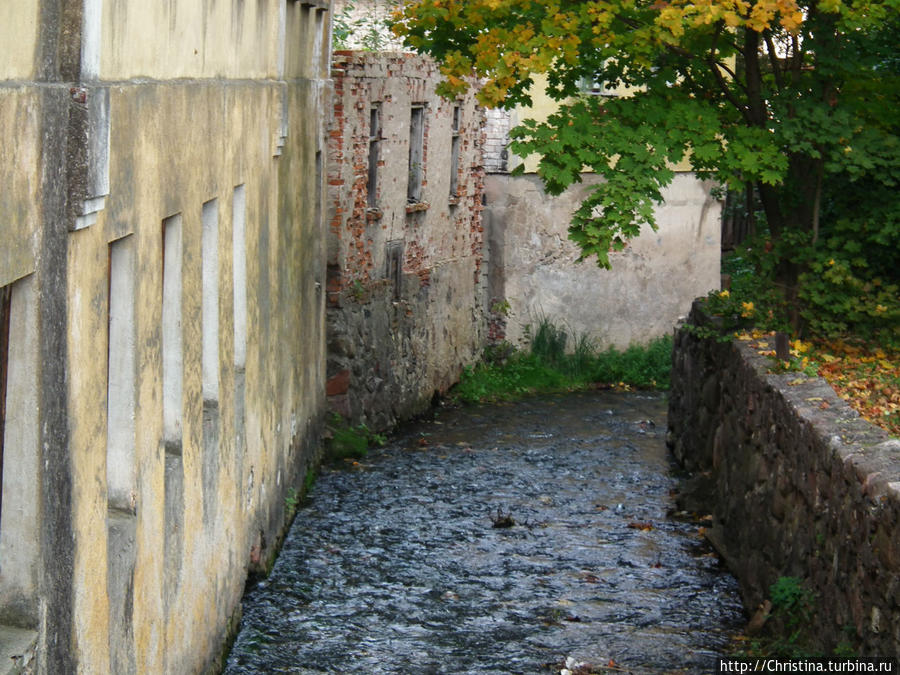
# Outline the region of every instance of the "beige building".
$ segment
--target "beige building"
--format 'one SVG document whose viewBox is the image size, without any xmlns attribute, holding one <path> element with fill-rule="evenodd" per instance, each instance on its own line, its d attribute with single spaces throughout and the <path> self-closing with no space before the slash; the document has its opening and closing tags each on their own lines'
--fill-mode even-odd
<svg viewBox="0 0 900 675">
<path fill-rule="evenodd" d="M 0 638 L 3 662 L 45 673 L 191 673 L 215 662 L 236 614 L 247 571 L 264 566 L 284 528 L 286 488 L 295 485 L 313 459 L 324 405 L 324 111 L 330 104 L 328 66 L 330 17 L 327 2 L 73 0 L 65 3 L 24 0 L 0 6 L 0 281 L 0 434 L 3 470 L 0 509 Z"/>
</svg>

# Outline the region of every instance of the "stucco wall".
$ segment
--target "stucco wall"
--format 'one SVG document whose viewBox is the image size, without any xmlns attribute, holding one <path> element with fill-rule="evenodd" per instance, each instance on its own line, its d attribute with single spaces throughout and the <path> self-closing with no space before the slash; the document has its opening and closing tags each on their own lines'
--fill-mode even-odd
<svg viewBox="0 0 900 675">
<path fill-rule="evenodd" d="M 547 318 L 577 337 L 588 335 L 597 345 L 624 347 L 669 333 L 679 317 L 687 313 L 694 298 L 718 287 L 720 252 L 720 203 L 710 196 L 710 184 L 699 181 L 690 173 L 680 173 L 663 193 L 664 203 L 656 208 L 658 231 L 647 228 L 621 252 L 610 253 L 612 270 L 599 269 L 593 259 L 578 263 L 579 249 L 566 237 L 571 215 L 597 177 L 585 173 L 584 182 L 555 197 L 547 195 L 538 176 L 531 174 L 515 177 L 497 173 L 487 176 L 485 217 L 492 259 L 490 295 L 493 302 L 509 302 L 509 311 L 506 320 L 506 338 L 515 344 L 523 338 L 526 327 Z"/>
<path fill-rule="evenodd" d="M 820 642 L 825 654 L 847 641 L 864 655 L 900 657 L 900 442 L 858 416 L 822 379 L 799 377 L 797 373 L 768 374 L 769 359 L 758 354 L 747 342 L 701 339 L 683 327 L 676 335 L 669 412 L 669 442 L 678 461 L 698 476 L 697 484 L 714 506 L 714 521 L 708 535 L 740 582 L 746 605 L 752 613 L 768 596 L 771 584 L 784 575 L 802 578 L 815 593 L 811 634 Z M 696 308 L 690 322 L 706 326 L 708 319 Z"/>
<path fill-rule="evenodd" d="M 0 146 L 0 182 L 4 187 L 0 196 L 0 242 L 0 287 L 35 271 L 35 256 L 39 241 L 41 177 L 40 154 L 42 96 L 35 89 L 16 86 L 3 86 L 0 82 L 0 132 L 5 140 Z"/>
<path fill-rule="evenodd" d="M 431 61 L 407 54 L 337 52 L 334 65 L 335 113 L 329 141 L 328 266 L 329 400 L 336 412 L 381 429 L 428 406 L 435 392 L 443 392 L 456 381 L 462 369 L 479 355 L 484 338 L 485 266 L 481 205 L 483 191 L 482 146 L 482 111 L 471 96 L 451 103 L 434 94 L 438 71 Z M 424 152 L 421 199 L 413 204 L 408 201 L 411 107 L 417 104 L 424 107 Z M 382 125 L 376 143 L 378 156 L 373 201 L 368 200 L 371 110 L 377 109 Z M 459 116 L 459 158 L 456 168 L 451 167 L 452 128 L 455 105 Z M 451 171 L 456 171 L 457 191 L 451 195 Z"/>
<path fill-rule="evenodd" d="M 285 494 L 314 462 L 325 405 L 324 117 L 330 101 L 328 3 L 179 2 L 143 3 L 130 0 L 83 0 L 62 6 L 33 0 L 0 10 L 0 134 L 0 178 L 7 188 L 0 197 L 0 285 L 13 288 L 11 378 L 4 421 L 4 486 L 4 505 L 15 494 L 29 501 L 0 511 L 0 552 L 18 537 L 17 557 L 0 559 L 0 621 L 34 630 L 38 672 L 184 673 L 200 671 L 215 661 L 237 613 L 247 571 L 264 567 L 285 527 Z M 167 234 L 178 230 L 178 244 L 167 248 Z M 176 416 L 176 435 L 163 422 Z M 166 382 L 176 372 L 178 387 Z"/>
</svg>

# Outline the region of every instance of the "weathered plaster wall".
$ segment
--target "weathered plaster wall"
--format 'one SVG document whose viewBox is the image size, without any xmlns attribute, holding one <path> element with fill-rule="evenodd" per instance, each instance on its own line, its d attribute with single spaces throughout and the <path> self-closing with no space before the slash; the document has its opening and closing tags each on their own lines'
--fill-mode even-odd
<svg viewBox="0 0 900 675">
<path fill-rule="evenodd" d="M 572 336 L 587 335 L 599 345 L 624 347 L 669 333 L 679 317 L 688 313 L 692 299 L 718 286 L 720 251 L 720 204 L 710 194 L 710 184 L 699 181 L 691 174 L 681 173 L 664 192 L 664 203 L 656 208 L 658 231 L 646 229 L 621 252 L 611 253 L 612 270 L 599 269 L 593 260 L 577 263 L 580 251 L 566 236 L 570 218 L 596 177 L 585 173 L 583 182 L 557 197 L 547 195 L 538 176 L 530 173 L 517 178 L 502 174 L 490 174 L 486 180 L 486 228 L 489 233 L 492 260 L 490 294 L 493 302 L 509 302 L 505 338 L 515 343 L 523 338 L 526 326 L 537 324 L 543 316 L 566 328 Z"/>
<path fill-rule="evenodd" d="M 35 256 L 39 241 L 41 168 L 40 154 L 42 95 L 35 89 L 0 83 L 0 131 L 7 140 L 0 145 L 0 183 L 5 187 L 0 193 L 0 242 L 0 287 L 35 271 Z"/>
<path fill-rule="evenodd" d="M 768 361 L 746 343 L 701 339 L 682 327 L 676 335 L 669 412 L 669 442 L 677 459 L 700 477 L 714 506 L 714 523 L 709 536 L 740 581 L 747 608 L 756 608 L 768 595 L 769 586 L 781 576 L 801 577 L 815 590 L 813 630 L 827 653 L 847 638 L 865 654 L 900 657 L 900 439 L 889 440 L 885 432 L 862 419 L 820 378 L 797 378 L 797 373 L 767 374 Z M 690 322 L 704 326 L 708 320 L 695 307 Z"/>
<path fill-rule="evenodd" d="M 334 60 L 335 110 L 329 141 L 328 252 L 328 390 L 331 407 L 348 417 L 381 429 L 428 406 L 435 392 L 443 392 L 456 381 L 464 365 L 470 364 L 479 355 L 484 338 L 485 262 L 481 214 L 483 189 L 481 110 L 471 96 L 451 103 L 434 94 L 438 71 L 431 61 L 410 55 L 337 52 Z M 411 107 L 416 104 L 424 106 L 424 151 L 421 198 L 415 202 L 408 201 Z M 459 161 L 452 167 L 452 130 L 455 105 L 459 116 Z M 374 197 L 369 202 L 370 151 L 378 153 Z M 373 147 L 369 132 L 374 108 L 382 126 Z M 456 171 L 457 190 L 451 195 L 451 174 Z"/>
<path fill-rule="evenodd" d="M 38 42 L 38 30 L 40 23 L 40 3 L 36 0 L 26 0 L 22 2 L 14 2 L 3 3 L 0 7 L 0 30 L 6 38 L 15 39 L 15 49 L 4 50 L 4 57 L 0 63 L 0 80 L 28 80 L 33 77 L 35 70 L 35 53 Z"/>
<path fill-rule="evenodd" d="M 11 141 L 0 144 L 0 224 L 0 286 L 12 286 L 11 390 L 7 394 L 3 482 L 21 487 L 31 503 L 0 511 L 0 554 L 15 537 L 26 545 L 0 561 L 0 621 L 35 630 L 38 672 L 200 672 L 217 658 L 237 610 L 247 571 L 265 566 L 285 525 L 285 493 L 314 461 L 325 403 L 324 109 L 330 104 L 328 3 L 181 2 L 147 3 L 119 0 L 43 3 L 36 0 L 0 9 L 0 132 Z M 181 222 L 177 260 L 164 258 L 166 223 Z M 172 344 L 164 339 L 164 324 L 181 344 L 180 353 L 163 368 Z M 169 434 L 164 425 L 166 405 L 179 420 L 178 434 Z M 180 310 L 166 319 L 164 309 L 176 296 Z M 179 388 L 164 383 L 165 372 L 178 374 Z M 179 269 L 180 287 L 163 270 Z M 18 493 L 7 487 L 3 503 Z M 110 428 L 116 418 L 129 429 Z"/>
</svg>

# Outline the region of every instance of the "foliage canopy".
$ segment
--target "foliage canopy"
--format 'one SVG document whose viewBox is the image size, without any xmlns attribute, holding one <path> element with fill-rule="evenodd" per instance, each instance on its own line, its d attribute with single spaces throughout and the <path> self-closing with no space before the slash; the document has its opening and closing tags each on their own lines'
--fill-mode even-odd
<svg viewBox="0 0 900 675">
<path fill-rule="evenodd" d="M 881 240 L 900 244 L 896 191 L 900 176 L 900 145 L 897 114 L 900 86 L 900 0 L 413 0 L 397 12 L 394 30 L 413 48 L 431 54 L 442 63 L 443 93 L 458 96 L 475 76 L 483 82 L 479 100 L 489 106 L 527 105 L 536 74 L 546 74 L 548 95 L 560 102 L 559 110 L 544 123 L 527 122 L 515 131 L 513 148 L 519 155 L 540 154 L 539 172 L 549 192 L 558 193 L 577 181 L 585 167 L 605 177 L 573 216 L 569 234 L 584 254 L 609 267 L 609 251 L 619 249 L 646 224 L 655 225 L 652 207 L 674 175 L 672 165 L 686 159 L 698 174 L 733 186 L 755 184 L 772 239 L 801 234 L 809 245 L 818 240 L 823 210 L 839 197 L 851 211 L 867 197 L 847 195 L 859 185 L 886 192 L 893 203 L 887 223 L 877 223 Z M 780 279 L 789 295 L 799 276 L 799 265 L 786 260 L 779 267 Z M 619 98 L 584 95 L 584 82 L 629 92 Z"/>
</svg>

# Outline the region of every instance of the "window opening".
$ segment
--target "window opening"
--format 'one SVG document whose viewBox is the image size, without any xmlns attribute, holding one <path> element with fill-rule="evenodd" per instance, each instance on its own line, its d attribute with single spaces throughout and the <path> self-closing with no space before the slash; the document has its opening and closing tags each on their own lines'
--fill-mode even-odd
<svg viewBox="0 0 900 675">
<path fill-rule="evenodd" d="M 393 299 L 396 303 L 402 298 L 402 268 L 404 248 L 404 243 L 401 239 L 387 242 L 386 253 L 386 275 L 392 284 L 393 292 Z"/>
<path fill-rule="evenodd" d="M 369 155 L 367 189 L 367 206 L 370 208 L 376 208 L 377 202 L 377 191 L 378 173 L 380 129 L 380 109 L 374 106 L 370 111 L 369 140 Z"/>
<path fill-rule="evenodd" d="M 451 132 L 452 133 L 451 144 L 450 181 L 450 197 L 456 197 L 458 192 L 460 140 L 460 105 L 455 105 L 453 109 L 453 114 Z"/>
<path fill-rule="evenodd" d="M 421 201 L 424 165 L 424 131 L 425 109 L 424 105 L 416 105 L 411 108 L 409 155 L 408 203 L 416 203 Z"/>
<path fill-rule="evenodd" d="M 579 80 L 579 88 L 582 93 L 597 96 L 611 97 L 616 95 L 614 91 L 606 87 L 603 81 L 586 75 Z"/>
</svg>

